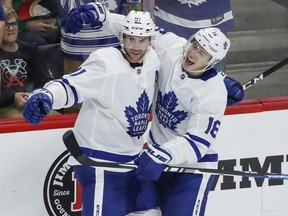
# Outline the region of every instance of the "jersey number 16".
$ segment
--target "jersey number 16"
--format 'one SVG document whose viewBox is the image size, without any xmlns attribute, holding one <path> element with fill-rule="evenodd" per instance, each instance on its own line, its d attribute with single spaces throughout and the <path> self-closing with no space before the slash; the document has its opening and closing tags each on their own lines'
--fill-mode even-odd
<svg viewBox="0 0 288 216">
<path fill-rule="evenodd" d="M 209 117 L 209 123 L 207 128 L 205 132 L 206 134 L 210 133 L 210 135 L 214 138 L 216 137 L 217 133 L 219 130 L 219 129 L 221 122 L 218 120 L 213 119 L 215 118 Z"/>
</svg>

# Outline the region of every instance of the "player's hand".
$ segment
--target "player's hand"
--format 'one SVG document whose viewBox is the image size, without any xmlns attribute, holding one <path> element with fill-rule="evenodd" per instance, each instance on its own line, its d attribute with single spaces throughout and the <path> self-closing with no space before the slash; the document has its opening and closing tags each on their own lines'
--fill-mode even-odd
<svg viewBox="0 0 288 216">
<path fill-rule="evenodd" d="M 242 86 L 239 82 L 234 79 L 230 77 L 226 76 L 224 79 L 224 82 L 228 93 L 227 106 L 231 106 L 243 100 L 244 96 L 244 91 Z"/>
<path fill-rule="evenodd" d="M 97 29 L 101 28 L 106 19 L 106 13 L 105 9 L 102 5 L 101 3 L 95 2 L 94 3 L 90 3 L 85 5 L 82 5 L 71 10 L 68 17 L 66 21 L 65 20 L 62 24 L 66 33 L 72 33 L 74 34 L 78 32 L 82 29 L 84 25 L 90 25 L 92 28 Z"/>
<path fill-rule="evenodd" d="M 32 92 L 24 106 L 23 111 L 23 116 L 26 120 L 28 122 L 32 124 L 39 124 L 52 108 L 52 94 L 47 89 L 41 88 L 43 89 L 38 89 Z"/>
<path fill-rule="evenodd" d="M 165 168 L 167 163 L 172 159 L 171 155 L 166 151 L 159 146 L 160 145 L 154 144 L 152 145 L 150 144 L 141 152 L 139 156 L 136 160 L 135 163 L 139 166 L 136 170 L 136 174 L 141 178 L 152 180 L 156 181 L 158 179 Z"/>
</svg>

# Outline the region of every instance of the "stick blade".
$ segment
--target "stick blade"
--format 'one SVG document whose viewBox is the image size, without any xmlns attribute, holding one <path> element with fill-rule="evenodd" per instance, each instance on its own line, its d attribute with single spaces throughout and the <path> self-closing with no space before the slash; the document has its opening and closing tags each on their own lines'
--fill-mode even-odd
<svg viewBox="0 0 288 216">
<path fill-rule="evenodd" d="M 74 142 L 76 142 L 76 139 L 74 134 L 72 130 L 69 130 L 65 132 L 62 138 L 65 145 L 68 150 L 72 156 L 76 159 L 82 156 L 83 154 L 82 150 L 81 149 L 78 145 L 79 144 L 75 145 Z"/>
</svg>

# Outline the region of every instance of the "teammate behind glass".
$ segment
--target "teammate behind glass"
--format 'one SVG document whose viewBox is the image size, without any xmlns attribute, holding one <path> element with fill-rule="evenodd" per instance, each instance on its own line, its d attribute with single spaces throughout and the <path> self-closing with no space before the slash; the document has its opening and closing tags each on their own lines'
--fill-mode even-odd
<svg viewBox="0 0 288 216">
<path fill-rule="evenodd" d="M 73 130 L 77 141 L 81 147 L 83 152 L 93 159 L 122 163 L 127 163 L 135 160 L 141 150 L 144 143 L 143 135 L 148 127 L 153 97 L 160 63 L 156 53 L 151 47 L 151 42 L 154 35 L 154 23 L 149 13 L 131 11 L 122 22 L 121 47 L 117 48 L 110 47 L 96 50 L 89 57 L 78 69 L 70 74 L 65 75 L 60 79 L 52 81 L 44 85 L 44 88 L 34 91 L 24 106 L 23 115 L 26 120 L 34 125 L 41 122 L 50 109 L 57 109 L 69 107 L 76 103 L 83 102 Z M 109 216 L 124 216 L 132 210 L 136 197 L 132 194 L 137 190 L 131 188 L 137 180 L 135 170 L 131 171 L 116 169 L 93 168 L 80 165 L 70 157 L 69 162 L 73 167 L 77 178 L 82 186 L 82 201 L 83 205 L 82 216 L 104 215 Z M 148 205 L 145 209 L 153 207 L 149 202 L 139 201 Z"/>
</svg>

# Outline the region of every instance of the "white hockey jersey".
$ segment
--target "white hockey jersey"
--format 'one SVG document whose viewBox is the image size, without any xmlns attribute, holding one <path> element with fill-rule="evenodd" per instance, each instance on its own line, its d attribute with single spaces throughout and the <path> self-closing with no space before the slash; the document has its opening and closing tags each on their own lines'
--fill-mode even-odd
<svg viewBox="0 0 288 216">
<path fill-rule="evenodd" d="M 143 146 L 144 141 L 142 136 L 148 127 L 154 90 L 156 84 L 159 67 L 159 60 L 154 50 L 150 49 L 144 57 L 143 64 L 132 64 L 128 62 L 117 48 L 110 47 L 94 51 L 85 62 L 81 65 L 79 69 L 70 74 L 64 75 L 61 79 L 50 82 L 43 86 L 53 93 L 53 109 L 69 107 L 75 103 L 83 102 L 73 130 L 76 138 L 84 153 L 93 158 L 123 163 L 133 161 Z"/>
<path fill-rule="evenodd" d="M 172 33 L 161 34 L 157 32 L 154 48 L 159 57 L 161 64 L 159 74 L 159 79 L 154 100 L 153 119 L 150 134 L 151 142 L 157 143 L 171 154 L 172 160 L 168 163 L 171 165 L 191 167 L 215 167 L 218 160 L 218 155 L 214 148 L 216 138 L 226 106 L 227 96 L 227 91 L 223 81 L 223 76 L 213 69 L 206 72 L 201 76 L 196 78 L 189 77 L 182 69 L 183 48 L 186 43 L 186 39 L 179 37 Z"/>
<path fill-rule="evenodd" d="M 75 34 L 65 32 L 63 27 L 61 24 L 61 48 L 65 57 L 67 57 L 70 59 L 81 61 L 85 61 L 88 57 L 90 53 L 97 49 L 110 46 L 115 46 L 119 45 L 118 37 L 110 33 L 100 29 L 94 29 L 88 25 L 85 25 L 83 29 L 79 32 Z M 61 0 L 57 0 L 57 5 L 62 25 L 67 18 L 69 14 L 72 9 L 81 5 L 87 4 L 93 2 L 101 2 L 101 4 L 112 12 L 122 14 L 126 13 L 122 5 L 123 0 Z"/>
</svg>

